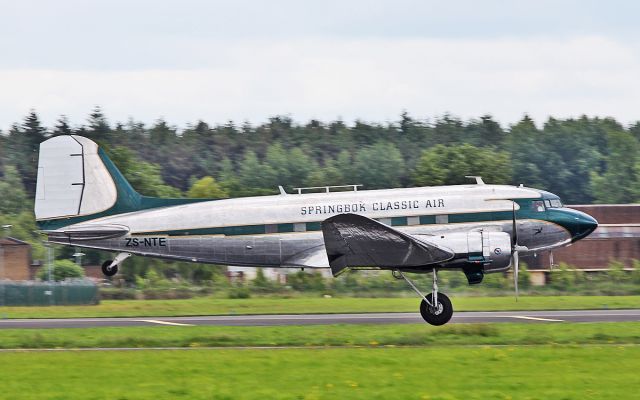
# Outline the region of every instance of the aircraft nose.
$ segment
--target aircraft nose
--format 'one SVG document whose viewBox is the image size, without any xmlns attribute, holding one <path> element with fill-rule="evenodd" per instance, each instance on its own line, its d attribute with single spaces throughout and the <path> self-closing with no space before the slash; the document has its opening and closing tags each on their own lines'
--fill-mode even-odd
<svg viewBox="0 0 640 400">
<path fill-rule="evenodd" d="M 570 232 L 572 242 L 585 238 L 597 228 L 598 222 L 591 216 L 583 212 L 569 208 L 563 208 L 559 209 L 549 209 L 549 215 L 555 222 L 564 227 Z"/>
<path fill-rule="evenodd" d="M 579 229 L 575 237 L 575 241 L 586 237 L 594 231 L 598 227 L 598 223 L 596 219 L 589 215 L 585 213 L 580 213 L 579 220 Z"/>
</svg>

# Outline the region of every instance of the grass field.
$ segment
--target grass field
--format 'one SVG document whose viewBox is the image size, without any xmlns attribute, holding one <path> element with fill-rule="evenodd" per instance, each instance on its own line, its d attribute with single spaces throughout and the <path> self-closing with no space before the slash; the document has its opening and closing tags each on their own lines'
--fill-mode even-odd
<svg viewBox="0 0 640 400">
<path fill-rule="evenodd" d="M 284 326 L 244 327 L 202 326 L 184 327 L 168 326 L 146 327 L 120 327 L 53 329 L 0 329 L 0 348 L 11 349 L 26 348 L 156 347 L 263 346 L 421 346 L 485 345 L 592 344 L 640 344 L 640 322 L 622 323 L 545 323 L 455 324 L 442 327 L 434 327 L 422 324 Z"/>
<path fill-rule="evenodd" d="M 417 297 L 405 298 L 328 298 L 312 297 L 290 298 L 286 299 L 280 298 L 223 299 L 207 297 L 201 297 L 184 300 L 121 300 L 103 301 L 99 306 L 34 307 L 0 307 L 0 318 L 68 318 L 72 317 L 165 316 L 252 314 L 310 313 L 405 312 L 416 312 L 420 301 Z M 523 297 L 516 303 L 513 297 L 456 297 L 452 298 L 455 311 L 535 310 L 640 308 L 640 296 L 533 296 Z"/>
<path fill-rule="evenodd" d="M 436 348 L 400 348 L 248 350 L 176 350 L 52 352 L 20 352 L 0 353 L 1 397 L 5 399 L 119 399 L 376 399 L 635 399 L 640 391 L 640 381 L 637 376 L 640 365 L 640 346 L 592 346 L 466 347 L 453 346 Z"/>
</svg>

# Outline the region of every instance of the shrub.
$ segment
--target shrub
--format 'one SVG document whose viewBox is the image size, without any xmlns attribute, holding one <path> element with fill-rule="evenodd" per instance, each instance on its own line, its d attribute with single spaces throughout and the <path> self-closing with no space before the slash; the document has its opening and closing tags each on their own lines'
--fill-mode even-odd
<svg viewBox="0 0 640 400">
<path fill-rule="evenodd" d="M 73 262 L 69 260 L 56 260 L 53 265 L 52 276 L 53 280 L 58 281 L 62 281 L 68 279 L 77 278 L 81 278 L 85 276 L 84 269 Z M 49 280 L 49 266 L 41 268 L 38 274 L 38 278 L 42 280 Z"/>
<path fill-rule="evenodd" d="M 132 300 L 137 298 L 137 294 L 136 290 L 132 289 L 112 288 L 99 288 L 100 300 Z"/>
<path fill-rule="evenodd" d="M 243 286 L 235 286 L 230 289 L 228 294 L 228 298 L 233 299 L 246 299 L 251 297 L 251 295 L 249 289 Z"/>
<path fill-rule="evenodd" d="M 617 283 L 621 283 L 627 280 L 628 276 L 624 269 L 624 263 L 615 260 L 610 262 L 608 268 L 607 275 L 611 281 Z"/>
<path fill-rule="evenodd" d="M 552 288 L 565 291 L 574 289 L 575 283 L 575 275 L 573 271 L 569 271 L 569 265 L 565 263 L 561 262 L 557 268 L 551 271 L 550 278 L 550 285 Z"/>
<path fill-rule="evenodd" d="M 292 274 L 287 277 L 287 281 L 290 286 L 295 290 L 303 291 L 310 290 L 321 291 L 326 288 L 325 284 L 324 279 L 321 274 L 317 273 L 307 273 L 300 271 L 298 273 Z"/>
<path fill-rule="evenodd" d="M 633 264 L 632 264 L 634 269 L 631 274 L 631 279 L 634 284 L 640 284 L 640 260 L 633 260 Z"/>
</svg>

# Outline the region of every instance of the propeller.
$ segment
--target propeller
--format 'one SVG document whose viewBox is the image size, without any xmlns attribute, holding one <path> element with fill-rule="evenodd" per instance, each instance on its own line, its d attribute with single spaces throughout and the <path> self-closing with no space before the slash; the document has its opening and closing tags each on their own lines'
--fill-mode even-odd
<svg viewBox="0 0 640 400">
<path fill-rule="evenodd" d="M 511 243 L 512 247 L 511 256 L 511 263 L 513 270 L 514 283 L 516 303 L 518 300 L 519 293 L 518 286 L 519 264 L 518 243 L 518 239 L 516 217 L 515 200 L 512 203 L 512 232 Z"/>
</svg>

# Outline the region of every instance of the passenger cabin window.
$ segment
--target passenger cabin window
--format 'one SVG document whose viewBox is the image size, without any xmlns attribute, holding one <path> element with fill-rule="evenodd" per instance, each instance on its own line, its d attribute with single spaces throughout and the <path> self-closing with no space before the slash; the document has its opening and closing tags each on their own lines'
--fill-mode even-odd
<svg viewBox="0 0 640 400">
<path fill-rule="evenodd" d="M 541 201 L 533 201 L 532 204 L 532 209 L 537 212 L 541 212 L 545 211 L 545 209 L 544 202 L 540 200 Z"/>
</svg>

